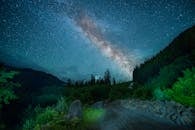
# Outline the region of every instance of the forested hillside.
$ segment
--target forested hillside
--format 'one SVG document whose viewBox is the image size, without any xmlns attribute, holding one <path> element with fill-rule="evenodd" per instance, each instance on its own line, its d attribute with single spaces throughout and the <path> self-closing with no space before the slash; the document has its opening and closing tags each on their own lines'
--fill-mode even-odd
<svg viewBox="0 0 195 130">
<path fill-rule="evenodd" d="M 150 82 L 155 76 L 162 75 L 167 72 L 175 74 L 173 74 L 167 77 L 164 74 L 164 78 L 170 78 L 167 80 L 171 80 L 169 84 L 167 85 L 170 85 L 175 81 L 178 76 L 181 76 L 183 70 L 187 68 L 191 67 L 195 65 L 195 26 L 192 27 L 183 32 L 171 42 L 168 46 L 155 56 L 145 62 L 139 66 L 135 68 L 134 72 L 133 73 L 133 80 L 136 82 L 143 84 L 147 82 Z M 160 80 L 164 80 L 163 78 Z"/>
<path fill-rule="evenodd" d="M 133 73 L 133 80 L 137 87 L 137 91 L 142 98 L 150 99 L 167 100 L 173 100 L 182 104 L 186 105 L 195 106 L 195 94 L 194 96 L 195 90 L 195 53 L 195 25 L 182 33 L 176 38 L 163 50 L 155 56 L 149 60 L 137 67 L 135 69 Z"/>
</svg>

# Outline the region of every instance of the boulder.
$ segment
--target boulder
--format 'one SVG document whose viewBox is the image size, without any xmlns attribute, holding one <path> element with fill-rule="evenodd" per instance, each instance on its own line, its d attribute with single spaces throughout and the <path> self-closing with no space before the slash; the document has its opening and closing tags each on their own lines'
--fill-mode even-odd
<svg viewBox="0 0 195 130">
<path fill-rule="evenodd" d="M 80 100 L 76 100 L 72 102 L 69 108 L 69 110 L 67 116 L 68 119 L 81 118 L 82 116 L 82 102 L 81 104 Z"/>
</svg>

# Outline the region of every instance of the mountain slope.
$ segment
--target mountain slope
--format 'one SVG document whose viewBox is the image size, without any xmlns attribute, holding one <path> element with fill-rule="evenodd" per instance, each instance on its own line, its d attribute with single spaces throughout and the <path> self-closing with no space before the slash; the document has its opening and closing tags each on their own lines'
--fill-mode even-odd
<svg viewBox="0 0 195 130">
<path fill-rule="evenodd" d="M 177 73 L 178 74 L 174 75 L 176 78 L 176 75 L 181 75 L 183 70 L 187 68 L 189 68 L 195 65 L 195 26 L 192 27 L 183 32 L 171 42 L 168 46 L 155 56 L 149 60 L 142 64 L 138 67 L 136 67 L 133 73 L 133 79 L 135 82 L 143 84 L 152 80 L 155 76 L 159 75 L 160 71 L 162 71 L 163 68 L 169 66 L 179 66 L 176 71 Z"/>
</svg>

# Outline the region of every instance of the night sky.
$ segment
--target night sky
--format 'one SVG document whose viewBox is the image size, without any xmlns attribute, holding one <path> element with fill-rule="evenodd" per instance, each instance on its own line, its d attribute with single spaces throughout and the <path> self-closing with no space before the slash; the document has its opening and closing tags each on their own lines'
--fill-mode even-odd
<svg viewBox="0 0 195 130">
<path fill-rule="evenodd" d="M 0 0 L 0 60 L 10 65 L 31 68 L 44 71 L 52 74 L 60 78 L 85 79 L 90 77 L 90 74 L 95 74 L 97 77 L 102 75 L 106 69 L 110 70 L 112 75 L 119 80 L 128 80 L 132 78 L 132 74 L 133 68 L 143 62 L 147 59 L 153 56 L 165 47 L 181 32 L 195 24 L 195 0 Z"/>
</svg>

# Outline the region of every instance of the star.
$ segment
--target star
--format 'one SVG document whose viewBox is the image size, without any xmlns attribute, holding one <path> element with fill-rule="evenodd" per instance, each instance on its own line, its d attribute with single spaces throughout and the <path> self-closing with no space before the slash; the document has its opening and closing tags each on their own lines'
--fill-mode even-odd
<svg viewBox="0 0 195 130">
<path fill-rule="evenodd" d="M 42 70 L 52 74 L 60 78 L 67 77 L 74 79 L 83 79 L 90 78 L 89 74 L 103 75 L 105 70 L 108 68 L 114 77 L 124 81 L 132 79 L 132 72 L 135 66 L 138 65 L 153 56 L 165 47 L 178 35 L 183 31 L 195 24 L 195 17 L 194 2 L 191 0 L 174 0 L 170 1 L 158 0 L 143 0 L 141 3 L 140 0 L 107 0 L 103 1 L 93 0 L 83 0 L 79 1 L 75 0 L 39 0 L 11 1 L 1 0 L 0 5 L 0 14 L 1 26 L 0 51 L 1 57 L 0 61 L 16 66 L 22 66 L 25 68 L 29 68 Z"/>
</svg>

